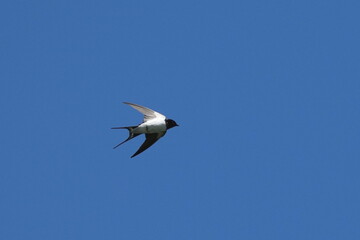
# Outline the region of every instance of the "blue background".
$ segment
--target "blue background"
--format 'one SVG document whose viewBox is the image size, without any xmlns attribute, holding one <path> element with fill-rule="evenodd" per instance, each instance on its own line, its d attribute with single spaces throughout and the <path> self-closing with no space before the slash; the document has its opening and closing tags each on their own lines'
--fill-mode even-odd
<svg viewBox="0 0 360 240">
<path fill-rule="evenodd" d="M 359 1 L 150 1 L 93 0 L 89 1 L 27 1 L 16 0 L 0 2 L 1 43 L 0 64 L 0 147 L 0 239 L 277 239 L 360 239 L 360 54 Z M 177 121 L 180 126 L 171 130 L 151 148 L 135 158 L 129 159 L 143 141 L 143 137 L 138 137 L 115 150 L 111 148 L 127 137 L 127 130 L 109 130 L 115 126 L 126 126 L 141 123 L 142 116 L 122 101 L 132 102 L 152 108 Z"/>
</svg>

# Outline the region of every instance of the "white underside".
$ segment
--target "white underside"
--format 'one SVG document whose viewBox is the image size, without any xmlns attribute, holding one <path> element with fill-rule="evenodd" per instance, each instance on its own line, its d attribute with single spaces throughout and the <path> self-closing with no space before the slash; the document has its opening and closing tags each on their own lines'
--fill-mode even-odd
<svg viewBox="0 0 360 240">
<path fill-rule="evenodd" d="M 154 118 L 156 119 L 148 120 L 148 121 L 141 124 L 135 129 L 134 128 L 133 133 L 156 133 L 165 132 L 166 130 L 166 125 L 164 120 L 162 119 Z"/>
</svg>

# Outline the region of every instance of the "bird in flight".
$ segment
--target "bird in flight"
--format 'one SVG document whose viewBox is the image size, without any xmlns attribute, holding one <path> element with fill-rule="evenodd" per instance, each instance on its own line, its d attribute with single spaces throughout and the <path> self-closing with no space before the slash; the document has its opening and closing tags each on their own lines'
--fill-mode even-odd
<svg viewBox="0 0 360 240">
<path fill-rule="evenodd" d="M 122 127 L 114 127 L 111 129 L 127 129 L 129 132 L 129 137 L 124 141 L 115 146 L 114 149 L 126 142 L 144 133 L 146 139 L 144 143 L 140 147 L 131 157 L 132 158 L 141 153 L 147 149 L 151 146 L 158 140 L 166 134 L 167 130 L 176 126 L 179 126 L 174 120 L 166 118 L 165 116 L 157 112 L 146 107 L 131 103 L 127 102 L 123 103 L 129 105 L 144 115 L 144 119 L 142 123 L 136 126 Z"/>
</svg>

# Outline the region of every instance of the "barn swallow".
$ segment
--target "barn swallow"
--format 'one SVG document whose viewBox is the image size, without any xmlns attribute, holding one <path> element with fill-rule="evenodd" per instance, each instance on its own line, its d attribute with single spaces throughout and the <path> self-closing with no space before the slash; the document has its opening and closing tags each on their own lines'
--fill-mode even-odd
<svg viewBox="0 0 360 240">
<path fill-rule="evenodd" d="M 114 149 L 126 142 L 142 134 L 145 134 L 146 139 L 144 143 L 140 147 L 131 157 L 132 158 L 141 153 L 147 149 L 151 146 L 158 140 L 166 134 L 167 130 L 176 126 L 179 126 L 173 119 L 168 119 L 163 115 L 157 112 L 146 107 L 131 103 L 127 102 L 123 103 L 129 105 L 144 115 L 143 123 L 136 126 L 122 127 L 114 127 L 111 129 L 127 129 L 129 132 L 129 137 L 124 141 L 115 146 Z"/>
</svg>

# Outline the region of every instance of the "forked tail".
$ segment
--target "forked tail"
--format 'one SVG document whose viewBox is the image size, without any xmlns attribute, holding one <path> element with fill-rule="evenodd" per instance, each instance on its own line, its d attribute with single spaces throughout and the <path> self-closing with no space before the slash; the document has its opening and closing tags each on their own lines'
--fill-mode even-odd
<svg viewBox="0 0 360 240">
<path fill-rule="evenodd" d="M 112 148 L 114 149 L 126 142 L 137 136 L 141 135 L 137 133 L 133 133 L 133 129 L 134 129 L 138 126 L 132 126 L 128 127 L 114 127 L 110 129 L 127 129 L 129 132 L 129 137 L 125 140 L 114 147 Z"/>
</svg>

